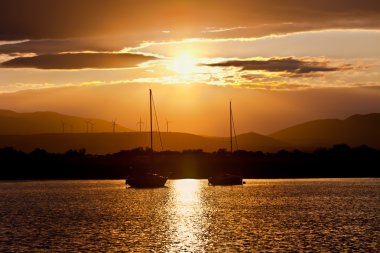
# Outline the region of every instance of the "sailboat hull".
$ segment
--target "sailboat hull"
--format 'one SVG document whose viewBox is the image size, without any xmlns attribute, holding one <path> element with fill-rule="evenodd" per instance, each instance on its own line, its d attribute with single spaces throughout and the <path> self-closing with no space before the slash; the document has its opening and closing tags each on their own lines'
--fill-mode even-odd
<svg viewBox="0 0 380 253">
<path fill-rule="evenodd" d="M 208 181 L 209 185 L 240 185 L 244 184 L 244 182 L 242 178 L 240 176 L 228 174 L 222 174 L 224 175 L 220 175 L 208 178 Z"/>
<path fill-rule="evenodd" d="M 138 175 L 128 176 L 126 180 L 126 184 L 134 188 L 155 188 L 164 187 L 166 182 L 168 178 L 157 174 L 149 173 L 144 173 L 140 175 Z"/>
</svg>

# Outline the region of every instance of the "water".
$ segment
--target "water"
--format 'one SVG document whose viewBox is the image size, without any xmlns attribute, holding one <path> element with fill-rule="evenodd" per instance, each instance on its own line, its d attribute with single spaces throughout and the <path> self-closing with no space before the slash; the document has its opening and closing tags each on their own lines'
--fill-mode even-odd
<svg viewBox="0 0 380 253">
<path fill-rule="evenodd" d="M 21 251 L 43 252 L 62 251 L 67 252 L 74 251 L 181 252 L 202 252 L 309 251 L 347 251 L 380 252 L 380 179 L 260 180 L 247 180 L 247 184 L 243 186 L 212 187 L 207 185 L 207 180 L 186 180 L 169 180 L 166 188 L 154 189 L 127 189 L 122 180 L 98 181 L 50 181 L 0 182 L 0 252 Z"/>
</svg>

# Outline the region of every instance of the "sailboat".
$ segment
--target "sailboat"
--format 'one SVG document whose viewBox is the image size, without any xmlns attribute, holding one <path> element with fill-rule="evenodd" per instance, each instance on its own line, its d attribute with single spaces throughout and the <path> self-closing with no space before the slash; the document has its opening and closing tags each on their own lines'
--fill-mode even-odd
<svg viewBox="0 0 380 253">
<path fill-rule="evenodd" d="M 241 176 L 228 173 L 222 173 L 208 178 L 208 184 L 211 185 L 240 185 L 245 184 Z M 231 100 L 230 102 L 230 149 L 231 155 L 233 152 L 233 139 L 232 130 L 234 127 Z M 236 142 L 236 134 L 234 134 L 235 140 Z"/>
<path fill-rule="evenodd" d="M 132 175 L 128 175 L 126 179 L 126 184 L 132 187 L 137 188 L 154 188 L 163 187 L 168 179 L 169 178 L 164 176 L 154 173 L 151 168 L 150 171 L 146 172 L 133 173 Z M 153 155 L 153 134 L 152 113 L 152 91 L 153 90 L 149 89 L 149 93 L 150 115 L 150 143 L 152 155 Z"/>
</svg>

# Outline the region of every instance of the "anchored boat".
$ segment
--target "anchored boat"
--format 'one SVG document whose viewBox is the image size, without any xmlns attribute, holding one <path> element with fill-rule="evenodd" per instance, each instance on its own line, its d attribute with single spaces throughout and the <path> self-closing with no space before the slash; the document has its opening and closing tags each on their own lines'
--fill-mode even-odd
<svg viewBox="0 0 380 253">
<path fill-rule="evenodd" d="M 127 176 L 126 180 L 126 184 L 132 187 L 137 188 L 156 188 L 165 186 L 166 180 L 167 182 L 168 177 L 164 176 L 158 174 L 153 172 L 152 166 L 148 172 L 136 172 Z M 153 155 L 153 134 L 152 113 L 152 103 L 153 99 L 152 95 L 152 91 L 153 90 L 149 89 L 149 93 L 150 115 L 150 137 L 151 155 Z M 152 163 L 151 166 L 153 165 Z"/>
<path fill-rule="evenodd" d="M 211 185 L 240 185 L 245 184 L 242 177 L 241 176 L 228 173 L 221 173 L 214 176 L 209 177 L 208 180 L 208 184 Z M 231 101 L 230 102 L 230 151 L 232 156 L 233 150 L 233 134 L 232 134 L 234 131 L 234 136 L 236 144 L 237 147 L 237 143 L 235 130 L 232 112 L 232 108 Z"/>
</svg>

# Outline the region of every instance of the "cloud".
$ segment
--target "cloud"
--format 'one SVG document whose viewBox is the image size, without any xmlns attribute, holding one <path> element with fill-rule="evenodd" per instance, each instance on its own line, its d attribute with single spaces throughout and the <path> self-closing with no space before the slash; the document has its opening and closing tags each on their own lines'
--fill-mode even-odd
<svg viewBox="0 0 380 253">
<path fill-rule="evenodd" d="M 279 90 L 277 91 L 301 90 L 311 88 L 310 85 L 304 84 L 283 83 L 282 83 L 244 83 L 240 85 L 240 87 L 245 88 L 251 89 L 266 90 Z"/>
<path fill-rule="evenodd" d="M 209 27 L 256 27 L 264 25 L 262 33 L 270 34 L 278 32 L 282 28 L 275 25 L 292 24 L 285 29 L 289 32 L 302 29 L 355 28 L 380 28 L 380 2 L 376 0 L 322 0 L 316 1 L 294 0 L 273 0 L 269 1 L 255 0 L 211 0 L 173 1 L 165 0 L 161 1 L 151 0 L 115 0 L 111 1 L 101 0 L 2 0 L 0 4 L 0 40 L 72 38 L 104 35 L 129 34 L 138 37 L 148 34 L 161 33 L 160 31 L 171 30 L 171 35 L 184 38 L 204 36 L 203 30 Z M 237 36 L 244 37 L 245 31 L 254 32 L 247 29 L 228 30 L 224 32 L 234 32 Z M 212 36 L 221 36 L 222 32 L 208 34 Z M 310 25 L 303 28 L 297 24 L 306 24 Z"/>
<path fill-rule="evenodd" d="M 8 68 L 26 68 L 49 69 L 73 69 L 96 68 L 96 69 L 103 68 L 123 68 L 134 67 L 143 62 L 157 59 L 156 57 L 137 54 L 120 53 L 116 54 L 110 53 L 76 53 L 74 54 L 70 53 L 68 54 L 53 54 L 41 55 L 30 57 L 19 57 L 2 63 L 1 66 Z"/>
<path fill-rule="evenodd" d="M 215 63 L 207 64 L 202 64 L 202 66 L 217 67 L 236 67 L 246 71 L 255 70 L 261 70 L 271 72 L 285 72 L 295 74 L 307 74 L 317 72 L 326 72 L 337 71 L 341 69 L 337 67 L 329 67 L 325 62 L 309 61 L 304 61 L 299 59 L 289 58 L 272 58 L 267 60 L 233 60 Z M 349 66 L 345 66 L 346 69 Z"/>
<path fill-rule="evenodd" d="M 4 44 L 0 45 L 0 54 L 28 53 L 43 54 L 53 54 L 65 52 L 75 52 L 90 51 L 101 52 L 118 51 L 122 49 L 132 42 L 127 42 L 123 40 L 112 38 L 82 38 L 80 39 L 48 39 L 34 40 L 22 41 L 18 43 L 12 43 Z M 133 44 L 128 45 L 136 45 L 137 41 Z"/>
<path fill-rule="evenodd" d="M 214 39 L 193 39 L 178 41 L 152 42 L 142 44 L 141 47 L 132 50 L 175 57 L 180 52 L 186 51 L 190 49 L 197 57 L 204 57 L 213 58 L 217 57 L 232 58 L 247 58 L 253 55 L 267 58 L 276 57 L 286 57 L 290 56 L 297 57 L 302 57 L 307 56 L 312 57 L 345 58 L 380 58 L 380 51 L 378 45 L 380 45 L 380 30 L 372 30 L 354 29 L 346 30 L 341 29 L 337 30 L 329 30 L 302 32 L 293 33 L 285 35 L 268 36 L 257 38 L 234 38 Z"/>
</svg>

